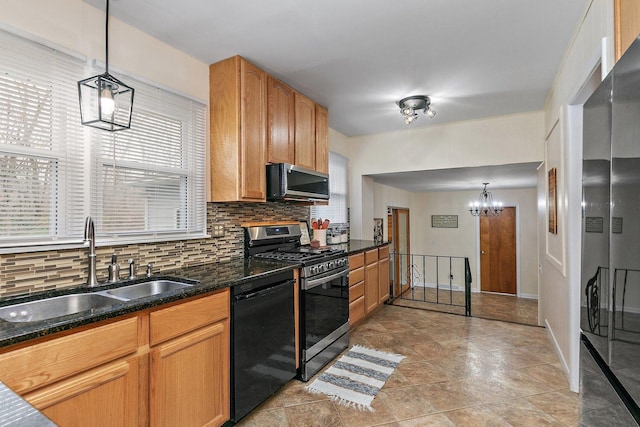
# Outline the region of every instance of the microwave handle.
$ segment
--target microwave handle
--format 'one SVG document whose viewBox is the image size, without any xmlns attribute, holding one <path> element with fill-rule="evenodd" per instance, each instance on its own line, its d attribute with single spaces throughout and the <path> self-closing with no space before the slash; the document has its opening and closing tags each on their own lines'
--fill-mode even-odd
<svg viewBox="0 0 640 427">
<path fill-rule="evenodd" d="M 343 270 L 338 273 L 333 274 L 329 276 L 326 276 L 321 278 L 310 280 L 305 281 L 304 285 L 303 290 L 308 290 L 339 277 L 344 276 L 345 276 L 345 271 Z M 346 274 L 346 277 L 348 277 L 348 274 Z"/>
</svg>

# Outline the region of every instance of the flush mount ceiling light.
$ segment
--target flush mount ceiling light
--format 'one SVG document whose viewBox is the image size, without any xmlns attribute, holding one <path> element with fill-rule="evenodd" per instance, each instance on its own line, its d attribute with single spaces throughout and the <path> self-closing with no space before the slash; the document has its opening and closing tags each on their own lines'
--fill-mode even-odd
<svg viewBox="0 0 640 427">
<path fill-rule="evenodd" d="M 431 102 L 430 97 L 423 95 L 415 95 L 413 96 L 406 97 L 397 102 L 401 113 L 405 118 L 405 124 L 411 125 L 418 117 L 417 111 L 421 111 L 430 118 L 434 117 L 436 113 L 430 106 Z"/>
<path fill-rule="evenodd" d="M 501 214 L 504 210 L 502 202 L 495 202 L 493 199 L 492 193 L 487 191 L 487 185 L 490 183 L 483 183 L 484 187 L 482 191 L 479 196 L 479 200 L 476 202 L 471 202 L 469 205 L 469 209 L 470 213 L 474 216 L 497 216 Z"/>
<path fill-rule="evenodd" d="M 82 124 L 113 132 L 130 128 L 134 93 L 134 89 L 113 76 L 109 74 L 109 47 L 108 43 L 109 13 L 109 0 L 106 0 L 105 39 L 105 73 L 82 80 L 78 82 L 79 99 Z"/>
</svg>

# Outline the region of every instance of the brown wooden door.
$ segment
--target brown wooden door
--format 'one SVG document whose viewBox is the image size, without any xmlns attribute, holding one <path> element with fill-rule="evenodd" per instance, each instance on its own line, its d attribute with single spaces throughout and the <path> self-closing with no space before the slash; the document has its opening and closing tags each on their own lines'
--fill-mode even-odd
<svg viewBox="0 0 640 427">
<path fill-rule="evenodd" d="M 392 208 L 392 243 L 394 256 L 392 261 L 393 283 L 393 287 L 394 297 L 396 297 L 410 288 L 410 282 L 411 278 L 409 273 L 410 265 L 410 226 L 409 209 L 399 208 Z"/>
<path fill-rule="evenodd" d="M 241 60 L 241 138 L 240 157 L 241 167 L 240 171 L 241 179 L 240 197 L 244 199 L 256 200 L 264 200 L 266 195 L 265 173 L 266 121 L 266 75 L 264 71 L 245 60 Z"/>
<path fill-rule="evenodd" d="M 294 133 L 295 129 L 294 112 L 294 90 L 271 76 L 268 76 L 268 83 L 268 162 L 273 163 L 294 163 Z"/>
<path fill-rule="evenodd" d="M 312 100 L 301 94 L 296 92 L 295 95 L 295 164 L 308 169 L 314 170 L 316 166 L 315 161 L 315 137 L 315 104 Z"/>
<path fill-rule="evenodd" d="M 506 207 L 500 216 L 480 216 L 480 241 L 481 291 L 512 294 L 517 294 L 516 251 L 516 213 L 514 207 Z"/>
</svg>

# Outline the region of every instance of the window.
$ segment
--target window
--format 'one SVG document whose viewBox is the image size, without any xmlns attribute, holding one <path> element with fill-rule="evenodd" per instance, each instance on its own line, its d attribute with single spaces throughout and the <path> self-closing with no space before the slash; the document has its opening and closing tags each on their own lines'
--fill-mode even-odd
<svg viewBox="0 0 640 427">
<path fill-rule="evenodd" d="M 76 83 L 84 71 L 84 64 L 81 60 L 0 30 L 0 43 L 2 54 L 0 65 L 0 246 L 15 246 L 59 242 L 71 236 L 81 236 L 85 213 L 82 201 L 85 193 L 83 131 L 79 125 L 79 116 Z"/>
<path fill-rule="evenodd" d="M 172 94 L 127 77 L 121 77 L 135 88 L 135 95 L 131 130 L 111 133 L 92 129 L 92 151 L 94 156 L 91 209 L 96 221 L 96 233 L 104 240 L 112 240 L 124 237 L 146 236 L 151 239 L 204 234 L 206 218 L 205 183 L 205 109 L 203 105 L 178 95 Z"/>
<path fill-rule="evenodd" d="M 86 61 L 0 30 L 0 48 L 3 58 L 0 64 L 0 251 L 13 251 L 20 246 L 33 250 L 53 244 L 78 243 L 83 237 L 84 217 L 91 215 L 95 220 L 98 243 L 142 242 L 204 236 L 206 230 L 205 171 L 205 105 L 162 89 L 125 77 L 136 89 L 131 130 L 112 133 L 84 127 L 80 124 L 77 88 L 77 81 L 96 71 L 88 69 Z"/>
<path fill-rule="evenodd" d="M 348 159 L 332 152 L 329 152 L 329 179 L 330 197 L 328 205 L 323 206 L 321 205 L 311 207 L 310 211 L 311 217 L 318 218 L 328 218 L 332 224 L 344 224 L 348 223 L 347 209 L 348 167 Z"/>
</svg>

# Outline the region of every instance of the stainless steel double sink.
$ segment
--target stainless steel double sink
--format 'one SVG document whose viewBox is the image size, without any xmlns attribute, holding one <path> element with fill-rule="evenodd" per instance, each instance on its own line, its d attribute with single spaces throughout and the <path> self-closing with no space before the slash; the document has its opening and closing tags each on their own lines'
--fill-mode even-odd
<svg viewBox="0 0 640 427">
<path fill-rule="evenodd" d="M 0 307 L 0 319 L 10 322 L 31 322 L 42 321 L 91 310 L 106 308 L 123 302 L 171 292 L 179 289 L 193 286 L 194 284 L 165 279 L 147 281 L 91 293 L 84 293 L 64 295 Z"/>
</svg>

